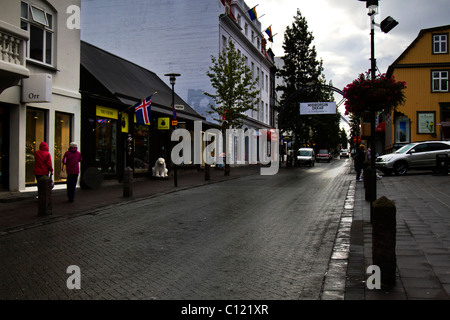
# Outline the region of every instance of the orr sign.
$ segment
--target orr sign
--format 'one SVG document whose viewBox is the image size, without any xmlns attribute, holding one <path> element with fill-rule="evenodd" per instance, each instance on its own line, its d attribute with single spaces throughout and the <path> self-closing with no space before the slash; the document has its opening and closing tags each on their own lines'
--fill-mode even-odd
<svg viewBox="0 0 450 320">
<path fill-rule="evenodd" d="M 332 114 L 336 114 L 336 103 L 334 102 L 309 102 L 305 103 L 300 103 L 300 115 L 313 115 Z"/>
</svg>

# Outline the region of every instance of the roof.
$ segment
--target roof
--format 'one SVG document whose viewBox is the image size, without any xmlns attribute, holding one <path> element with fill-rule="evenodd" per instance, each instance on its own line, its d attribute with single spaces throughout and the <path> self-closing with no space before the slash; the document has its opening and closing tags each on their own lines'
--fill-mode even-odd
<svg viewBox="0 0 450 320">
<path fill-rule="evenodd" d="M 394 62 L 388 67 L 387 76 L 391 76 L 395 68 L 398 64 L 406 55 L 417 43 L 423 36 L 424 34 L 443 30 L 448 29 L 450 28 L 450 25 L 444 25 L 446 26 L 442 26 L 424 29 L 421 30 L 416 38 Z"/>
<path fill-rule="evenodd" d="M 152 98 L 152 110 L 168 115 L 172 115 L 172 88 L 170 87 L 153 72 L 133 63 L 83 41 L 81 41 L 81 65 L 94 77 L 119 101 L 127 106 L 131 106 L 135 104 L 139 101 L 157 92 Z M 204 120 L 205 118 L 200 115 L 182 99 L 175 93 L 174 103 L 184 105 L 184 111 L 177 111 L 177 117 L 192 120 Z"/>
</svg>

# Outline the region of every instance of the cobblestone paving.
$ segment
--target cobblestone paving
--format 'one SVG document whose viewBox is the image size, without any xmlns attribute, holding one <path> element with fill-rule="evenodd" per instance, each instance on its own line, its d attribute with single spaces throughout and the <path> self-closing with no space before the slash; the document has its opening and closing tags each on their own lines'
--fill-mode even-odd
<svg viewBox="0 0 450 320">
<path fill-rule="evenodd" d="M 6 235 L 0 236 L 0 299 L 133 299 L 182 300 L 187 299 L 230 300 L 263 299 L 278 300 L 319 299 L 332 253 L 351 176 L 343 162 L 334 161 L 330 164 L 319 164 L 312 168 L 294 168 L 274 176 L 252 176 L 168 194 L 110 207 L 100 211 Z M 66 283 L 71 274 L 65 272 L 70 265 L 77 265 L 81 271 L 81 290 L 68 290 Z"/>
</svg>

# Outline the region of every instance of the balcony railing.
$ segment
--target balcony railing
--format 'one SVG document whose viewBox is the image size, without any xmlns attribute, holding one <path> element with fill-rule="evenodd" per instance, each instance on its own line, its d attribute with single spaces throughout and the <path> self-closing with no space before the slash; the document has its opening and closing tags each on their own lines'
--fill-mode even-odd
<svg viewBox="0 0 450 320">
<path fill-rule="evenodd" d="M 28 32 L 4 22 L 0 20 L 0 75 L 1 73 L 0 82 L 0 93 L 5 89 L 18 83 L 20 79 L 25 78 L 29 76 L 29 70 L 25 67 L 26 61 L 25 54 L 26 42 L 28 39 Z"/>
</svg>

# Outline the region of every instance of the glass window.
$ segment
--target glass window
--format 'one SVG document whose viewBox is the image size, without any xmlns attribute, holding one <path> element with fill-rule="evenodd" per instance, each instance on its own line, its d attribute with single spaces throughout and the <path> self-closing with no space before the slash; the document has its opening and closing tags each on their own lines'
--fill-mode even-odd
<svg viewBox="0 0 450 320">
<path fill-rule="evenodd" d="M 105 118 L 97 117 L 96 120 L 96 161 L 98 169 L 103 173 L 108 173 L 113 174 L 117 173 L 117 121 L 115 120 Z"/>
<path fill-rule="evenodd" d="M 28 19 L 28 4 L 23 2 L 21 2 L 21 17 L 27 19 Z"/>
<path fill-rule="evenodd" d="M 52 14 L 44 10 L 28 4 L 22 1 L 21 6 L 21 27 L 23 30 L 30 31 L 30 38 L 27 44 L 27 58 L 31 59 L 51 65 L 53 62 L 53 28 L 54 20 Z"/>
<path fill-rule="evenodd" d="M 63 181 L 59 176 L 62 166 L 62 159 L 65 152 L 69 149 L 69 145 L 71 141 L 72 133 L 71 131 L 72 115 L 59 112 L 55 112 L 55 134 L 54 157 L 54 181 Z"/>
<path fill-rule="evenodd" d="M 135 144 L 134 167 L 136 173 L 144 173 L 149 172 L 150 154 L 150 143 L 149 145 L 150 137 L 150 126 L 146 125 L 135 125 L 134 134 L 135 138 L 134 142 Z"/>
<path fill-rule="evenodd" d="M 432 91 L 435 92 L 447 92 L 449 91 L 448 84 L 448 71 L 432 71 Z"/>
<path fill-rule="evenodd" d="M 32 184 L 36 183 L 34 172 L 35 161 L 34 158 L 34 154 L 39 148 L 41 142 L 46 140 L 46 134 L 47 120 L 46 111 L 38 109 L 27 108 L 26 123 L 26 150 L 25 154 L 26 172 L 25 182 L 28 184 Z"/>
<path fill-rule="evenodd" d="M 42 10 L 33 6 L 30 6 L 32 17 L 32 19 L 36 22 L 45 26 L 48 26 L 48 24 L 45 12 Z"/>
<path fill-rule="evenodd" d="M 29 41 L 30 45 L 29 53 L 29 57 L 35 60 L 42 61 L 43 61 L 44 53 L 44 30 L 33 25 L 31 25 L 30 28 L 30 39 Z"/>
<path fill-rule="evenodd" d="M 436 54 L 443 54 L 448 52 L 448 35 L 444 34 L 440 34 L 442 35 L 433 35 L 433 53 Z"/>
<path fill-rule="evenodd" d="M 419 153 L 429 151 L 428 146 L 428 144 L 424 143 L 425 144 L 420 144 L 413 148 L 412 150 L 413 150 L 417 153 Z"/>
</svg>

